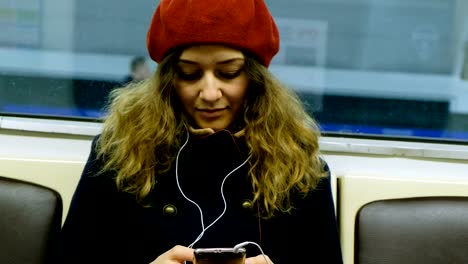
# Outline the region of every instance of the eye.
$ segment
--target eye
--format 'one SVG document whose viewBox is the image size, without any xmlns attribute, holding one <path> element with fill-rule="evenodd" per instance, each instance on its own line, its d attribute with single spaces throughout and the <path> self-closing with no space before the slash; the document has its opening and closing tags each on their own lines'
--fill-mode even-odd
<svg viewBox="0 0 468 264">
<path fill-rule="evenodd" d="M 234 71 L 218 71 L 218 76 L 225 79 L 233 79 L 237 77 L 242 73 L 243 69 L 241 67 L 241 69 Z"/>
<path fill-rule="evenodd" d="M 179 78 L 186 81 L 192 81 L 197 80 L 201 78 L 203 74 L 201 71 L 197 70 L 198 71 L 193 71 L 187 72 L 180 69 L 178 69 L 177 72 L 178 78 Z"/>
</svg>

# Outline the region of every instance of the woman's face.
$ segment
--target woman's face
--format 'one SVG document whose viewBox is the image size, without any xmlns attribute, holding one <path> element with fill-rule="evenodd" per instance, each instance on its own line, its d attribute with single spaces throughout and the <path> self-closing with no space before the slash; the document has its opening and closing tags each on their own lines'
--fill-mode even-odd
<svg viewBox="0 0 468 264">
<path fill-rule="evenodd" d="M 192 119 L 199 128 L 211 128 L 216 131 L 229 128 L 239 113 L 243 112 L 244 100 L 248 86 L 248 79 L 244 70 L 245 59 L 243 53 L 239 51 L 228 47 L 217 45 L 201 45 L 187 48 L 181 54 L 177 64 L 176 92 L 186 112 Z"/>
</svg>

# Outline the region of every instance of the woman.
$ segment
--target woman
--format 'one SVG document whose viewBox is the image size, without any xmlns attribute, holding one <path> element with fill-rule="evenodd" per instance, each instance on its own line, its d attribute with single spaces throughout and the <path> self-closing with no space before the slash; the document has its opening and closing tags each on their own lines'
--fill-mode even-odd
<svg viewBox="0 0 468 264">
<path fill-rule="evenodd" d="M 114 91 L 102 134 L 94 139 L 92 151 L 73 199 L 62 233 L 61 263 L 151 263 L 155 264 L 182 263 L 193 260 L 193 248 L 210 247 L 230 247 L 246 241 L 256 242 L 268 257 L 264 257 L 257 247 L 246 245 L 248 256 L 246 263 L 342 263 L 328 170 L 319 156 L 318 129 L 294 94 L 272 76 L 267 67 L 279 48 L 279 35 L 275 24 L 264 2 L 260 0 L 205 0 L 201 1 L 163 0 L 157 8 L 148 32 L 147 45 L 150 56 L 160 65 L 152 78 Z"/>
</svg>

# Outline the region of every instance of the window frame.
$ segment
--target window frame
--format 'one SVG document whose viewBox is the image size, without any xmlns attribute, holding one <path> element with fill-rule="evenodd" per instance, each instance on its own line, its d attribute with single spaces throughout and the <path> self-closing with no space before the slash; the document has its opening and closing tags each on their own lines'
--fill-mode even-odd
<svg viewBox="0 0 468 264">
<path fill-rule="evenodd" d="M 359 136 L 359 134 L 343 134 L 323 133 L 320 139 L 320 147 L 321 152 L 334 153 L 366 154 L 391 156 L 400 157 L 423 158 L 458 160 L 468 160 L 468 142 L 460 141 L 461 142 L 451 141 L 445 142 L 425 139 L 417 141 L 419 139 L 411 137 L 405 138 L 374 136 Z M 6 116 L 0 116 L 0 131 L 4 130 L 15 131 L 22 131 L 81 136 L 94 136 L 100 133 L 102 129 L 102 122 L 98 122 L 67 120 L 20 117 Z"/>
</svg>

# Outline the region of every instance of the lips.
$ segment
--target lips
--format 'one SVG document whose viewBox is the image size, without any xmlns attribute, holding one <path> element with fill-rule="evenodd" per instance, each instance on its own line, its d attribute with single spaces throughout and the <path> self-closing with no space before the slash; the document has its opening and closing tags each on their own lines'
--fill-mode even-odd
<svg viewBox="0 0 468 264">
<path fill-rule="evenodd" d="M 220 116 L 226 108 L 204 108 L 200 109 L 197 109 L 197 110 L 202 117 L 209 118 L 215 118 Z"/>
<path fill-rule="evenodd" d="M 224 110 L 224 108 L 221 108 L 217 109 L 199 109 L 199 111 L 211 113 Z"/>
</svg>

